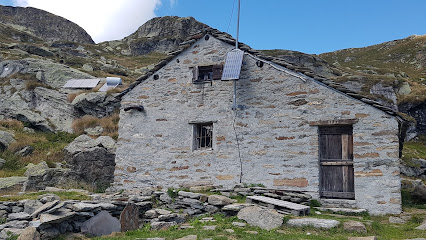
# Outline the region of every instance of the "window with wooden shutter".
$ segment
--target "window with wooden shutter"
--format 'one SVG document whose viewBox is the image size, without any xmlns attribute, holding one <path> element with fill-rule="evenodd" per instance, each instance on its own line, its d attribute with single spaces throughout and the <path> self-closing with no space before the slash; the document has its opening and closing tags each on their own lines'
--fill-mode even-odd
<svg viewBox="0 0 426 240">
<path fill-rule="evenodd" d="M 354 187 L 353 153 L 353 129 L 351 125 L 346 125 L 342 126 L 319 126 L 319 138 L 320 182 L 320 196 L 324 198 L 332 198 L 353 199 L 355 198 Z"/>
<path fill-rule="evenodd" d="M 222 76 L 223 69 L 223 65 L 210 65 L 208 66 L 197 66 L 193 67 L 193 83 L 201 83 L 208 82 L 214 80 L 220 80 Z"/>
</svg>

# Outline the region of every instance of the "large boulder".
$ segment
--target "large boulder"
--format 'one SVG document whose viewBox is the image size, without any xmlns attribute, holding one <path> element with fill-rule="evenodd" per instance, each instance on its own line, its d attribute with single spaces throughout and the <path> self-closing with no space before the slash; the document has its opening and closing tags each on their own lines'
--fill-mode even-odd
<svg viewBox="0 0 426 240">
<path fill-rule="evenodd" d="M 280 227 L 283 223 L 283 215 L 272 209 L 266 209 L 256 206 L 252 206 L 244 208 L 238 213 L 237 218 L 238 216 L 238 218 L 246 221 L 250 225 L 259 227 L 263 229 L 269 230 Z"/>
<path fill-rule="evenodd" d="M 12 191 L 20 191 L 23 185 L 27 179 L 27 177 L 10 177 L 6 178 L 2 178 L 0 182 L 0 192 L 3 191 L 7 191 L 5 192 Z"/>
<path fill-rule="evenodd" d="M 3 151 L 8 148 L 8 146 L 14 142 L 15 142 L 14 134 L 6 131 L 0 131 L 0 151 Z"/>
<path fill-rule="evenodd" d="M 416 185 L 417 184 L 414 188 L 415 189 L 411 192 L 411 196 L 417 201 L 419 201 L 426 202 L 426 185 L 421 181 L 416 181 Z"/>
<path fill-rule="evenodd" d="M 93 92 L 89 93 L 83 93 L 75 97 L 72 103 L 75 109 L 79 111 L 84 114 L 95 116 L 101 118 L 110 115 L 114 112 L 120 107 L 120 103 L 118 99 L 113 97 L 115 96 L 109 95 L 105 92 Z"/>
<path fill-rule="evenodd" d="M 120 221 L 116 218 L 112 217 L 107 211 L 101 211 L 100 213 L 88 220 L 82 224 L 81 229 L 82 232 L 93 236 L 97 236 L 108 235 L 114 232 L 120 232 L 121 228 Z"/>
<path fill-rule="evenodd" d="M 65 148 L 65 160 L 69 169 L 78 175 L 84 181 L 90 184 L 94 184 L 97 187 L 106 187 L 114 181 L 115 158 L 115 141 L 110 137 L 106 136 L 102 136 L 96 139 L 93 139 L 86 135 L 82 135 L 77 138 Z"/>
</svg>

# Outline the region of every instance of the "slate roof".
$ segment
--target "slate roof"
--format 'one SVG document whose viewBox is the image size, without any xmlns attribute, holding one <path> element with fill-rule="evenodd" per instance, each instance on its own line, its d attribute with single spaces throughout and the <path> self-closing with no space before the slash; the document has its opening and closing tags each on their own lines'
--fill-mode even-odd
<svg viewBox="0 0 426 240">
<path fill-rule="evenodd" d="M 341 84 L 333 81 L 325 77 L 315 73 L 311 69 L 295 65 L 281 58 L 270 56 L 260 52 L 243 43 L 239 42 L 238 45 L 239 49 L 249 53 L 260 59 L 276 64 L 287 69 L 304 75 L 312 79 L 341 92 L 351 97 L 359 100 L 365 103 L 383 111 L 397 118 L 401 122 L 406 119 L 400 115 L 392 109 L 382 105 L 378 102 L 361 95 L 347 88 Z M 222 41 L 231 45 L 235 45 L 235 39 L 229 34 L 210 27 L 190 36 L 186 41 L 181 43 L 178 49 L 172 52 L 168 53 L 168 56 L 155 65 L 149 72 L 141 76 L 125 90 L 116 96 L 116 98 L 120 99 L 138 85 L 144 81 L 168 63 L 175 57 L 181 53 L 207 34 L 209 34 Z"/>
</svg>

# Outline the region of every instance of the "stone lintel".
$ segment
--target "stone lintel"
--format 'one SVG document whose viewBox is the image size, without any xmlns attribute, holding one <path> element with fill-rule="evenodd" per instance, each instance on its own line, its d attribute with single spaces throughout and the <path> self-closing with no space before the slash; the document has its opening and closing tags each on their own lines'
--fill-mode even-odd
<svg viewBox="0 0 426 240">
<path fill-rule="evenodd" d="M 210 123 L 216 123 L 219 121 L 215 120 L 192 120 L 194 121 L 189 121 L 188 124 L 195 124 Z"/>
<path fill-rule="evenodd" d="M 358 119 L 335 119 L 331 120 L 326 120 L 310 121 L 309 124 L 311 126 L 325 126 L 342 125 L 352 125 L 358 122 Z"/>
</svg>

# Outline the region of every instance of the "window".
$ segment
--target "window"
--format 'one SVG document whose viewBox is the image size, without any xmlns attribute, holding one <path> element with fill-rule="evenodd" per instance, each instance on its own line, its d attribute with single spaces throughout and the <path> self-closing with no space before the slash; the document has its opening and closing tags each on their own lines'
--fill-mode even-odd
<svg viewBox="0 0 426 240">
<path fill-rule="evenodd" d="M 216 80 L 220 80 L 222 76 L 223 66 L 221 65 L 210 65 L 208 66 L 197 66 L 193 67 L 193 83 L 203 83 L 207 81 Z"/>
<path fill-rule="evenodd" d="M 199 123 L 193 125 L 194 133 L 194 150 L 203 149 L 212 149 L 213 135 L 213 123 Z"/>
<path fill-rule="evenodd" d="M 353 152 L 353 129 L 352 125 L 343 125 L 341 126 L 319 126 L 319 144 L 320 178 L 320 196 L 325 198 L 355 199 L 354 186 Z"/>
</svg>

